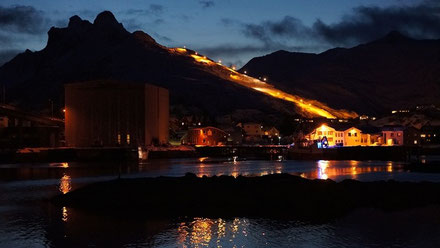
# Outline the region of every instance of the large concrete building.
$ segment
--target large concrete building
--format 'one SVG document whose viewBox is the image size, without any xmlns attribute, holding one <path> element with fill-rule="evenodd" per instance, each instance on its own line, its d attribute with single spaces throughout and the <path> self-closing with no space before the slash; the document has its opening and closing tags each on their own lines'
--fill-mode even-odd
<svg viewBox="0 0 440 248">
<path fill-rule="evenodd" d="M 94 81 L 70 84 L 65 85 L 65 123 L 66 129 L 65 133 L 67 146 L 75 147 L 102 146 L 144 146 L 154 144 L 164 144 L 168 143 L 169 130 L 169 93 L 167 89 L 147 84 L 140 84 L 114 81 L 103 80 L 99 81 Z"/>
</svg>

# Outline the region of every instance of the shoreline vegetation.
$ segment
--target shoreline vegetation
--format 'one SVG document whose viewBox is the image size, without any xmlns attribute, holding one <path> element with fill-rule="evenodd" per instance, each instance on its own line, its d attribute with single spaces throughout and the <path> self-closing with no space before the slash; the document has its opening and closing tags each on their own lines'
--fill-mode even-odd
<svg viewBox="0 0 440 248">
<path fill-rule="evenodd" d="M 358 208 L 376 208 L 386 211 L 397 211 L 440 204 L 440 183 L 422 182 L 417 183 L 389 181 L 363 182 L 352 180 L 346 180 L 339 182 L 328 180 L 311 180 L 288 174 L 277 174 L 257 177 L 229 176 L 198 177 L 189 173 L 182 177 L 167 177 L 128 179 L 119 179 L 91 184 L 63 195 L 58 195 L 50 200 L 57 206 L 67 207 L 94 213 L 115 216 L 130 216 L 148 218 L 201 217 L 263 217 L 272 218 L 295 219 L 310 221 L 328 221 L 345 215 Z"/>
</svg>

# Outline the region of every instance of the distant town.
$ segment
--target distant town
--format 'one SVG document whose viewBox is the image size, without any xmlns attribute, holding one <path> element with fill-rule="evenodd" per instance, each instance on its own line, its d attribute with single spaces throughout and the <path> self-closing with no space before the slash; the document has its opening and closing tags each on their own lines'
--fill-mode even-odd
<svg viewBox="0 0 440 248">
<path fill-rule="evenodd" d="M 51 111 L 51 116 L 45 116 L 23 111 L 11 105 L 2 104 L 0 110 L 0 139 L 3 152 L 19 151 L 19 153 L 37 153 L 45 149 L 60 150 L 72 148 L 137 148 L 140 158 L 146 159 L 149 150 L 187 150 L 192 151 L 194 147 L 280 147 L 284 149 L 330 149 L 348 147 L 368 147 L 372 146 L 385 147 L 395 146 L 410 147 L 435 147 L 440 145 L 440 122 L 437 118 L 440 114 L 440 110 L 436 105 L 417 106 L 412 109 L 392 110 L 388 115 L 380 117 L 372 117 L 364 115 L 350 119 L 304 118 L 293 118 L 287 133 L 281 132 L 279 127 L 256 121 L 251 122 L 226 120 L 216 124 L 200 116 L 190 115 L 177 118 L 169 114 L 169 94 L 167 89 L 151 85 L 135 84 L 113 80 L 95 80 L 97 81 L 69 84 L 65 85 L 65 108 Z"/>
</svg>

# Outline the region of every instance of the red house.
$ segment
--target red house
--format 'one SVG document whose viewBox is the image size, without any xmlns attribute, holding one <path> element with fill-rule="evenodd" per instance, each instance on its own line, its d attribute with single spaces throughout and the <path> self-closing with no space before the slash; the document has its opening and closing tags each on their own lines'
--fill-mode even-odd
<svg viewBox="0 0 440 248">
<path fill-rule="evenodd" d="M 207 127 L 190 129 L 187 134 L 182 140 L 182 144 L 190 145 L 211 146 L 223 145 L 225 144 L 227 140 L 228 134 L 222 130 L 215 127 L 211 127 L 209 126 Z"/>
</svg>

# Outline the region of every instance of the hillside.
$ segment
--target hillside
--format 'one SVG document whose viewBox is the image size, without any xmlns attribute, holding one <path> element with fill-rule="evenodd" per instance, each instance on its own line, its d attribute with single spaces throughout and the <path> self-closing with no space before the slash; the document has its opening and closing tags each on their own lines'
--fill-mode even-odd
<svg viewBox="0 0 440 248">
<path fill-rule="evenodd" d="M 5 84 L 8 102 L 28 109 L 39 110 L 47 108 L 50 98 L 60 111 L 63 107 L 63 87 L 64 83 L 102 79 L 111 79 L 154 84 L 168 88 L 170 92 L 172 109 L 189 114 L 201 114 L 215 117 L 241 110 L 257 110 L 268 116 L 282 114 L 292 115 L 298 113 L 307 117 L 320 116 L 336 117 L 355 116 L 357 114 L 332 109 L 319 102 L 308 100 L 295 95 L 286 95 L 266 83 L 239 73 L 189 49 L 183 48 L 168 48 L 159 44 L 147 34 L 141 31 L 131 33 L 125 30 L 122 24 L 117 21 L 111 12 L 106 11 L 99 14 L 92 23 L 77 16 L 71 17 L 68 26 L 64 28 L 53 27 L 49 30 L 47 46 L 40 51 L 32 52 L 28 50 L 18 55 L 0 68 L 0 83 Z"/>
<path fill-rule="evenodd" d="M 417 40 L 406 37 L 397 32 L 392 32 L 381 39 L 351 48 L 335 48 L 319 54 L 299 53 L 280 51 L 264 56 L 255 58 L 250 61 L 239 71 L 255 77 L 263 76 L 268 78 L 270 83 L 288 92 L 294 92 L 308 98 L 324 102 L 335 108 L 347 107 L 359 113 L 373 115 L 387 113 L 392 110 L 410 108 L 420 104 L 440 104 L 440 40 Z"/>
</svg>

